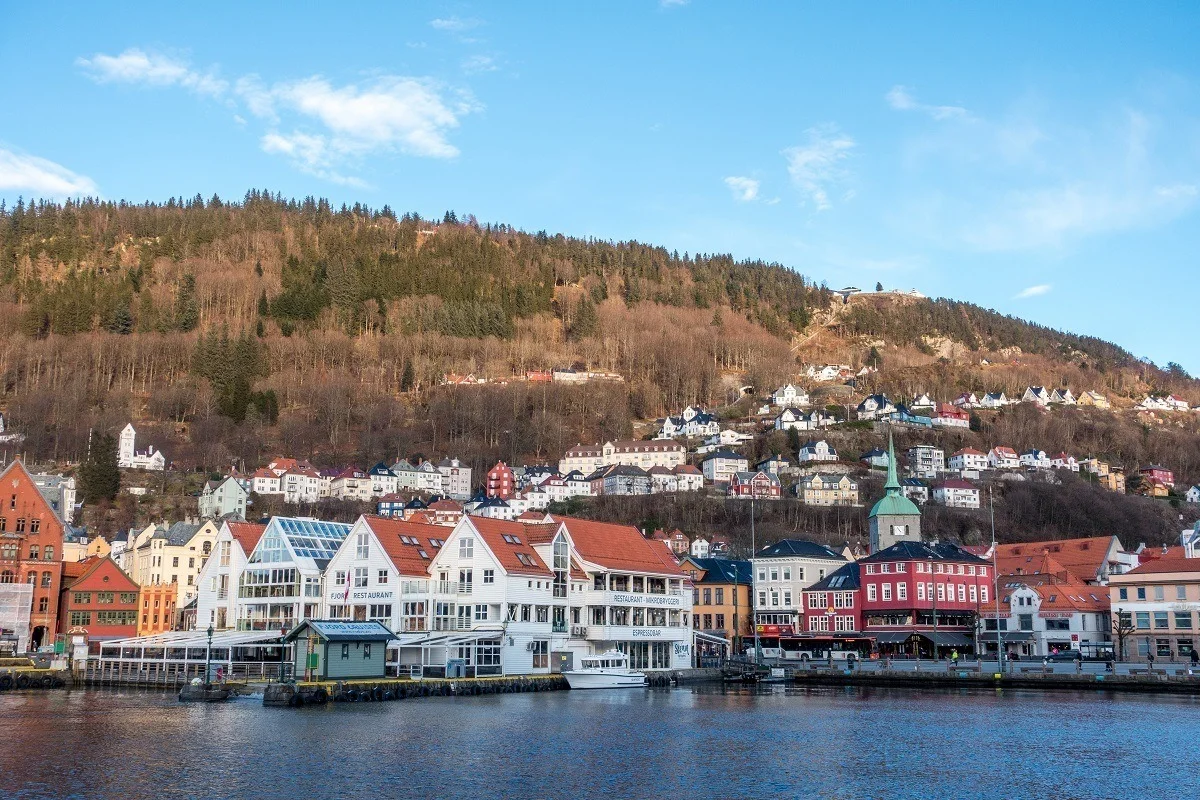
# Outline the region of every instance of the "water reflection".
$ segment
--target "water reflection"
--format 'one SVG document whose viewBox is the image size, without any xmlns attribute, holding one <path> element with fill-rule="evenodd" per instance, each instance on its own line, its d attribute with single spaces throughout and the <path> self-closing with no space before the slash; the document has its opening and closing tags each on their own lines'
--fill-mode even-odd
<svg viewBox="0 0 1200 800">
<path fill-rule="evenodd" d="M 1193 752 L 1190 728 L 1200 703 L 1191 698 L 966 690 L 922 692 L 899 689 L 705 686 L 671 690 L 605 691 L 426 699 L 404 702 L 295 709 L 263 709 L 257 697 L 219 705 L 179 705 L 173 695 L 114 690 L 0 694 L 0 797 L 156 798 L 605 797 L 1011 797 L 1019 793 L 1055 797 L 1180 797 L 1194 790 L 1195 771 L 1180 768 L 1176 755 Z"/>
</svg>

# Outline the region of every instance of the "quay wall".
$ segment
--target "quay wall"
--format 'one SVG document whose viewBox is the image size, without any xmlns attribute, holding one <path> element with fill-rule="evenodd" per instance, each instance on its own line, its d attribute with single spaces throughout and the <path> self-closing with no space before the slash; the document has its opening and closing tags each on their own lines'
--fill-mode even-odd
<svg viewBox="0 0 1200 800">
<path fill-rule="evenodd" d="M 1200 694 L 1200 676 L 1173 675 L 1149 673 L 1127 675 L 1099 674 L 1074 674 L 1034 671 L 1015 673 L 998 673 L 957 670 L 918 672 L 911 671 L 836 669 L 796 670 L 791 679 L 795 685 L 904 687 L 917 688 L 962 688 L 966 687 L 1056 690 L 1064 689 L 1189 694 Z"/>
</svg>

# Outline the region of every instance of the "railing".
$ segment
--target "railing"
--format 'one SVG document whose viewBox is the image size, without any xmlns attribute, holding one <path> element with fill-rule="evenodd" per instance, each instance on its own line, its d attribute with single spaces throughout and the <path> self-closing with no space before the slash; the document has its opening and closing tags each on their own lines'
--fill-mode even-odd
<svg viewBox="0 0 1200 800">
<path fill-rule="evenodd" d="M 455 617 L 439 617 L 434 619 L 434 625 L 433 630 L 438 631 L 448 631 L 471 630 L 472 626 L 472 620 Z"/>
<path fill-rule="evenodd" d="M 217 590 L 217 599 L 223 600 L 228 598 L 228 589 L 223 587 Z"/>
<path fill-rule="evenodd" d="M 435 584 L 435 594 L 442 595 L 471 595 L 473 584 L 470 582 L 438 581 Z"/>
<path fill-rule="evenodd" d="M 568 633 L 568 626 L 566 622 L 552 622 L 552 633 Z"/>
<path fill-rule="evenodd" d="M 426 580 L 406 580 L 401 582 L 401 595 L 428 595 L 430 582 Z"/>
</svg>

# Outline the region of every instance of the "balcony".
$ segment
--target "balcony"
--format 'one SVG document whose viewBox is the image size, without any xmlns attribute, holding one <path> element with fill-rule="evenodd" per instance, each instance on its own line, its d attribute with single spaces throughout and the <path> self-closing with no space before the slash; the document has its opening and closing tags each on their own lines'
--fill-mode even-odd
<svg viewBox="0 0 1200 800">
<path fill-rule="evenodd" d="M 426 596 L 429 591 L 430 582 L 426 580 L 405 580 L 401 582 L 401 595 L 406 596 Z"/>
<path fill-rule="evenodd" d="M 434 619 L 433 631 L 467 631 L 471 630 L 473 624 L 472 620 L 455 617 L 439 617 Z"/>
<path fill-rule="evenodd" d="M 451 581 L 436 581 L 434 584 L 434 594 L 444 596 L 458 596 L 471 595 L 473 584 L 468 582 L 463 583 Z"/>
<path fill-rule="evenodd" d="M 568 626 L 566 622 L 556 622 L 558 621 L 552 623 L 552 633 L 568 633 Z"/>
</svg>

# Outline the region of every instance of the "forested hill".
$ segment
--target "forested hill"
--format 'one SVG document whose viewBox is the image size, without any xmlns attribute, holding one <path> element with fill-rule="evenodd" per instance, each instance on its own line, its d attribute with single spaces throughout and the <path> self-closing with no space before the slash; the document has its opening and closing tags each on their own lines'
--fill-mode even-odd
<svg viewBox="0 0 1200 800">
<path fill-rule="evenodd" d="M 138 205 L 97 201 L 0 205 L 0 411 L 25 433 L 30 456 L 66 460 L 80 457 L 89 427 L 117 430 L 131 419 L 177 463 L 214 467 L 281 450 L 363 463 L 413 450 L 556 459 L 565 445 L 633 432 L 631 423 L 694 403 L 723 406 L 742 384 L 767 387 L 795 378 L 802 361 L 881 365 L 872 387 L 897 391 L 1016 390 L 1022 380 L 1130 395 L 1147 390 L 1195 392 L 1195 385 L 1178 371 L 1158 370 L 1109 342 L 1048 329 L 966 303 L 883 295 L 843 299 L 793 268 L 724 255 L 682 254 L 651 245 L 524 232 L 447 213 L 440 221 L 358 205 L 336 209 L 323 199 L 290 200 L 253 190 L 239 204 L 198 197 Z M 449 372 L 499 379 L 571 364 L 621 374 L 626 383 L 582 394 L 556 390 L 536 401 L 514 388 L 507 420 L 494 419 L 496 402 L 479 406 L 435 388 Z M 981 375 L 984 359 L 1007 368 Z"/>
</svg>

